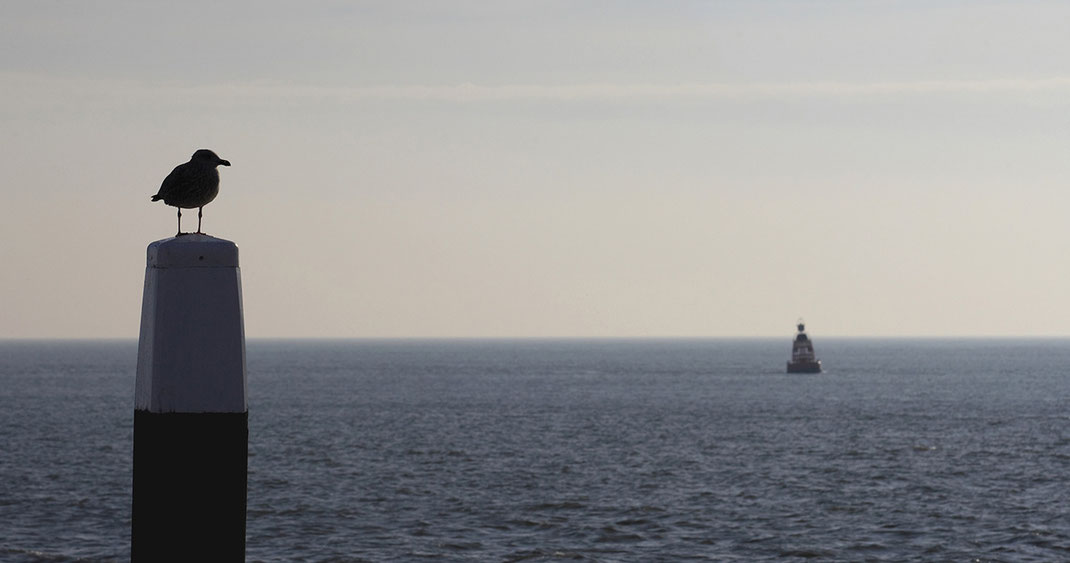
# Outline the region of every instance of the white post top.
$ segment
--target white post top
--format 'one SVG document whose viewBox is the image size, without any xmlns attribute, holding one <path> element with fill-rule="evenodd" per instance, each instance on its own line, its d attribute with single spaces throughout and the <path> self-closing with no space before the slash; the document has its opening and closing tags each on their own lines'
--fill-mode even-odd
<svg viewBox="0 0 1070 563">
<path fill-rule="evenodd" d="M 153 242 L 147 248 L 147 266 L 151 268 L 186 268 L 209 267 L 238 267 L 238 248 L 234 242 L 202 234 L 186 234 Z"/>
<path fill-rule="evenodd" d="M 185 412 L 190 413 L 219 412 L 241 413 L 247 411 L 244 330 L 237 246 L 232 242 L 205 235 L 189 234 L 156 241 L 149 245 L 143 300 L 135 397 L 136 409 L 157 413 Z"/>
</svg>

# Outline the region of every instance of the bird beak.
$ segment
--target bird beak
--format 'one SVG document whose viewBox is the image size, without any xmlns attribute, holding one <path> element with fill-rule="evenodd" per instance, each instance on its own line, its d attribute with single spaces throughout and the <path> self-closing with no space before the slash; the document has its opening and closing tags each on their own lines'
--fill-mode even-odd
<svg viewBox="0 0 1070 563">
<path fill-rule="evenodd" d="M 231 166 L 231 163 L 229 161 L 220 159 L 219 163 L 220 165 L 229 166 L 227 167 Z"/>
</svg>

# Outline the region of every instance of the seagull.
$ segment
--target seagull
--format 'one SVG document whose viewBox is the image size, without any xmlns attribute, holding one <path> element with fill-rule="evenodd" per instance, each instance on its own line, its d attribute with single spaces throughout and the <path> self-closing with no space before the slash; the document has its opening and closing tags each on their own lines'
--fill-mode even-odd
<svg viewBox="0 0 1070 563">
<path fill-rule="evenodd" d="M 178 208 L 178 236 L 182 235 L 181 228 L 181 208 L 198 208 L 198 225 L 197 234 L 201 234 L 201 220 L 204 206 L 214 200 L 219 190 L 219 177 L 217 165 L 230 166 L 230 162 L 222 159 L 212 150 L 198 149 L 188 162 L 176 166 L 164 180 L 157 194 L 152 196 L 151 201 L 163 200 L 165 204 Z"/>
</svg>

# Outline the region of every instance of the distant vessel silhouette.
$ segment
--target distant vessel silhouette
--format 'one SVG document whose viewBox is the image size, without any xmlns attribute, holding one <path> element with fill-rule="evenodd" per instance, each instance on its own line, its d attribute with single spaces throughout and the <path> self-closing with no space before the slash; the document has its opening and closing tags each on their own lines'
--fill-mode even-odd
<svg viewBox="0 0 1070 563">
<path fill-rule="evenodd" d="M 787 373 L 822 373 L 822 367 L 820 360 L 816 358 L 812 342 L 806 334 L 804 322 L 800 319 L 797 325 L 797 333 L 793 342 L 791 359 L 787 363 Z"/>
</svg>

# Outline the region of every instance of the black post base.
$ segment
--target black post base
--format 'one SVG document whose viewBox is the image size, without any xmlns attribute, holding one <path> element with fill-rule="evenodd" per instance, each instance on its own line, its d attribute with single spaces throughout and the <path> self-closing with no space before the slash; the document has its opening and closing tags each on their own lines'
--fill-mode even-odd
<svg viewBox="0 0 1070 563">
<path fill-rule="evenodd" d="M 143 410 L 134 410 L 134 461 L 131 557 L 133 562 L 202 561 L 245 561 L 248 435 L 248 413 L 153 413 Z"/>
</svg>

